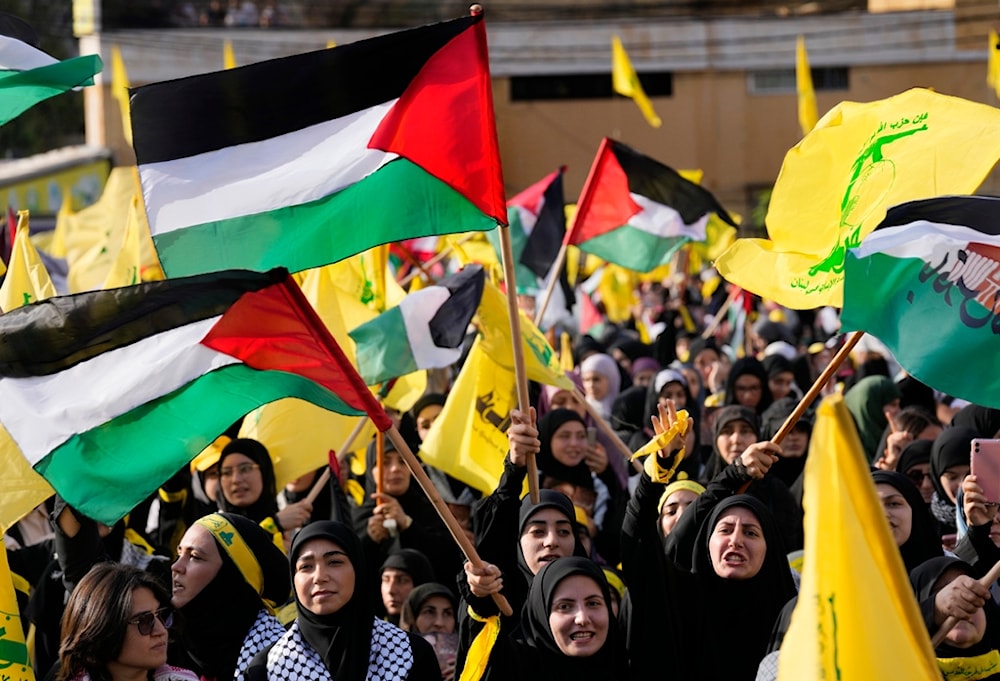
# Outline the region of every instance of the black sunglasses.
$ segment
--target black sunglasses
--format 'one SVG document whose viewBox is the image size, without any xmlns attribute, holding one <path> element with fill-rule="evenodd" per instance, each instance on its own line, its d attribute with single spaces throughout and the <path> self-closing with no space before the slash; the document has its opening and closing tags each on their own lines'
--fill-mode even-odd
<svg viewBox="0 0 1000 681">
<path fill-rule="evenodd" d="M 141 635 L 148 636 L 152 634 L 155 625 L 154 618 L 162 623 L 164 627 L 168 629 L 172 626 L 174 617 L 174 610 L 170 607 L 165 607 L 152 611 L 142 613 L 127 621 L 127 624 L 133 624 L 137 626 L 138 630 Z"/>
</svg>

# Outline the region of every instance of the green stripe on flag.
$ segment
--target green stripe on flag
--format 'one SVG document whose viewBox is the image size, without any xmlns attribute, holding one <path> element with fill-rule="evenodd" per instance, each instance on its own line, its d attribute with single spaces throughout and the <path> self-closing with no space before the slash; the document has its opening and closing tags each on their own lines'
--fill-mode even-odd
<svg viewBox="0 0 1000 681">
<path fill-rule="evenodd" d="M 340 260 L 378 245 L 398 239 L 403 230 L 408 239 L 466 231 L 483 231 L 495 228 L 497 224 L 461 195 L 411 162 L 401 158 L 387 164 L 360 182 L 316 201 L 257 214 L 196 225 L 156 236 L 154 240 L 162 266 L 168 278 L 233 268 L 263 270 L 281 265 L 295 272 Z"/>
<path fill-rule="evenodd" d="M 356 345 L 356 354 L 358 370 L 367 385 L 375 385 L 390 379 L 406 375 L 419 369 L 414 358 L 407 333 L 401 309 L 397 306 L 388 310 L 371 321 L 356 328 L 350 334 Z"/>
<path fill-rule="evenodd" d="M 689 241 L 689 237 L 684 236 L 672 237 L 662 237 L 630 226 L 624 225 L 583 242 L 579 245 L 580 249 L 628 269 L 640 272 L 647 272 L 661 265 L 668 263 L 676 250 Z"/>
<path fill-rule="evenodd" d="M 277 371 L 257 371 L 240 363 L 212 371 L 180 389 L 71 439 L 53 451 L 35 467 L 69 504 L 93 519 L 111 525 L 155 491 L 160 483 L 173 475 L 237 419 L 261 405 L 286 397 L 296 397 L 341 414 L 362 415 L 329 391 L 298 375 Z"/>
<path fill-rule="evenodd" d="M 102 64 L 99 55 L 85 55 L 46 66 L 24 71 L 0 71 L 0 125 L 3 125 L 38 103 L 76 87 L 93 84 L 93 76 L 101 70 Z"/>
</svg>

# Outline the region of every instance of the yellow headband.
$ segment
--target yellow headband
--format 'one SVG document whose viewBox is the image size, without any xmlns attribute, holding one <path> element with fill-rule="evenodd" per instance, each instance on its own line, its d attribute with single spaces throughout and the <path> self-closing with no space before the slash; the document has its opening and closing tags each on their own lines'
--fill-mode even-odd
<svg viewBox="0 0 1000 681">
<path fill-rule="evenodd" d="M 618 593 L 619 598 L 623 598 L 625 593 L 625 584 L 616 573 L 608 569 L 602 569 L 605 577 L 610 587 Z"/>
<path fill-rule="evenodd" d="M 667 485 L 658 503 L 658 511 L 662 512 L 662 509 L 670 495 L 679 490 L 685 490 L 693 492 L 697 495 L 701 495 L 705 490 L 703 486 L 694 480 L 688 479 L 679 479 Z"/>
<path fill-rule="evenodd" d="M 247 582 L 259 595 L 263 596 L 264 579 L 262 570 L 257 559 L 235 527 L 224 517 L 219 514 L 211 514 L 196 521 L 196 525 L 202 526 L 210 532 L 225 550 Z"/>
</svg>

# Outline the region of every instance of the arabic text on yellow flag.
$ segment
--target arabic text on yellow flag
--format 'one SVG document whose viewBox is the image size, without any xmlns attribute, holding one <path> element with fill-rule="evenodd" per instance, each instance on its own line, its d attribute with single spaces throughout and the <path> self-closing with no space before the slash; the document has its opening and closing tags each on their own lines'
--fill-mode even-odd
<svg viewBox="0 0 1000 681">
<path fill-rule="evenodd" d="M 48 272 L 29 236 L 29 223 L 27 211 L 20 211 L 9 267 L 0 289 L 0 310 L 7 311 L 54 296 L 56 292 Z"/>
<path fill-rule="evenodd" d="M 117 101 L 121 115 L 123 134 L 128 144 L 132 146 L 132 130 L 130 117 L 129 82 L 123 59 L 118 45 L 113 45 L 111 57 L 111 95 Z"/>
<path fill-rule="evenodd" d="M 988 39 L 987 84 L 999 99 L 1000 97 L 1000 48 L 1000 39 L 996 30 L 990 30 Z"/>
<path fill-rule="evenodd" d="M 516 382 L 512 369 L 494 361 L 484 349 L 483 338 L 478 338 L 474 343 L 440 413 L 420 448 L 422 461 L 487 494 L 494 490 L 502 472 L 504 459 L 508 450 L 506 431 L 510 424 L 510 411 L 516 407 Z"/>
<path fill-rule="evenodd" d="M 973 193 L 1000 158 L 1000 109 L 923 89 L 912 89 L 888 99 L 868 103 L 842 102 L 825 114 L 810 133 L 787 153 L 772 193 L 766 220 L 769 239 L 738 239 L 715 263 L 725 280 L 792 309 L 809 309 L 828 305 L 840 307 L 843 301 L 843 273 L 847 249 L 855 247 L 883 218 L 889 207 L 911 200 L 941 195 Z"/>
<path fill-rule="evenodd" d="M 614 92 L 633 99 L 649 124 L 655 128 L 661 127 L 662 121 L 656 113 L 643 88 L 619 37 L 615 34 L 612 38 L 612 78 Z"/>
<path fill-rule="evenodd" d="M 499 365 L 513 372 L 513 347 L 511 343 L 510 326 L 506 296 L 491 282 L 487 281 L 477 315 L 483 350 Z M 560 387 L 570 390 L 575 389 L 572 381 L 563 373 L 558 357 L 542 333 L 522 312 L 520 318 L 521 334 L 524 346 L 526 372 L 529 379 L 541 383 Z"/>
<path fill-rule="evenodd" d="M 803 136 L 807 135 L 815 126 L 818 120 L 818 112 L 816 99 L 804 37 L 800 35 L 797 39 L 796 46 L 796 85 L 798 104 L 798 117 Z"/>
<path fill-rule="evenodd" d="M 0 538 L 0 601 L 0 614 L 2 621 L 0 628 L 0 667 L 3 671 L 4 681 L 34 681 L 35 677 L 30 661 L 11 573 L 7 558 L 5 543 Z"/>
<path fill-rule="evenodd" d="M 881 507 L 858 437 L 841 395 L 825 398 L 818 411 L 805 470 L 804 522 L 805 540 L 804 563 L 797 605 L 779 655 L 779 681 L 833 679 L 880 679 L 935 680 L 941 678 L 930 642 L 898 550 Z"/>
</svg>

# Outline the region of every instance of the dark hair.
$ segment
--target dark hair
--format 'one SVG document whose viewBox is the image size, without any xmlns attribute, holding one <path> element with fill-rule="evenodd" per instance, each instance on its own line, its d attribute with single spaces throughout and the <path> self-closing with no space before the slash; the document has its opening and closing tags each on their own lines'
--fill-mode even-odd
<svg viewBox="0 0 1000 681">
<path fill-rule="evenodd" d="M 170 604 L 170 597 L 164 587 L 149 573 L 131 566 L 109 562 L 95 565 L 78 583 L 69 598 L 61 622 L 60 664 L 56 677 L 57 681 L 65 681 L 84 671 L 95 681 L 110 681 L 111 677 L 106 665 L 118 658 L 121 653 L 129 620 L 132 616 L 133 594 L 136 589 L 144 587 L 150 590 L 162 607 Z"/>
</svg>

